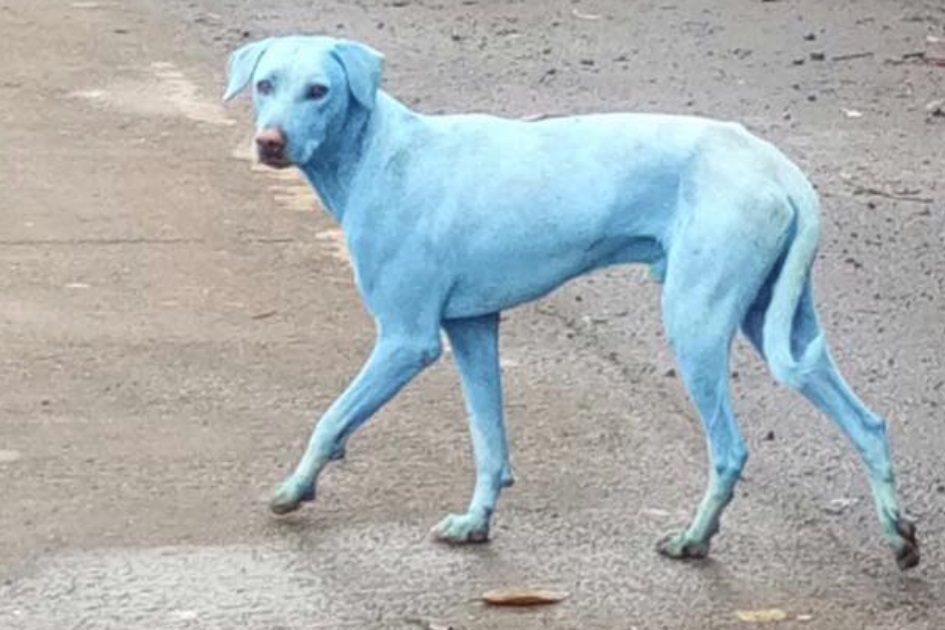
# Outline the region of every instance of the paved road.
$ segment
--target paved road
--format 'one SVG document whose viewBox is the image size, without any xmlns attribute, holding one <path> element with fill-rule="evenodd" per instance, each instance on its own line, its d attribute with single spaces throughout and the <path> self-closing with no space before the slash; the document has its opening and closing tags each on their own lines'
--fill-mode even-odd
<svg viewBox="0 0 945 630">
<path fill-rule="evenodd" d="M 196 2 L 0 0 L 0 147 L 0 628 L 418 628 L 437 622 L 459 628 L 724 628 L 742 625 L 733 611 L 776 607 L 787 612 L 786 628 L 936 628 L 945 614 L 945 464 L 943 330 L 945 121 L 925 116 L 925 103 L 945 96 L 945 70 L 915 61 L 925 36 L 945 30 L 945 12 L 937 2 L 718 2 L 714 3 L 528 2 L 266 2 L 203 0 Z M 652 550 L 658 536 L 686 521 L 705 483 L 704 444 L 660 335 L 657 287 L 638 269 L 611 270 L 573 283 L 553 296 L 507 315 L 502 342 L 516 485 L 503 496 L 491 545 L 468 549 L 443 548 L 424 539 L 443 512 L 463 507 L 471 487 L 471 465 L 462 406 L 449 357 L 422 376 L 351 442 L 348 459 L 325 475 L 317 505 L 280 521 L 266 514 L 263 498 L 298 456 L 313 418 L 354 374 L 370 346 L 372 328 L 357 299 L 337 231 L 296 177 L 252 168 L 246 152 L 249 126 L 245 103 L 225 112 L 217 105 L 225 52 L 244 38 L 297 30 L 326 31 L 366 39 L 388 54 L 388 89 L 424 111 L 483 109 L 509 114 L 624 109 L 694 112 L 741 120 L 782 146 L 810 172 L 825 198 L 824 247 L 816 270 L 823 314 L 840 362 L 863 396 L 890 418 L 905 506 L 918 520 L 924 556 L 920 569 L 901 575 L 883 547 L 859 464 L 838 434 L 799 399 L 777 388 L 743 343 L 736 346 L 735 401 L 753 457 L 709 562 L 689 565 L 662 560 Z M 561 605 L 524 612 L 487 610 L 475 600 L 485 588 L 549 585 L 572 593 Z"/>
</svg>

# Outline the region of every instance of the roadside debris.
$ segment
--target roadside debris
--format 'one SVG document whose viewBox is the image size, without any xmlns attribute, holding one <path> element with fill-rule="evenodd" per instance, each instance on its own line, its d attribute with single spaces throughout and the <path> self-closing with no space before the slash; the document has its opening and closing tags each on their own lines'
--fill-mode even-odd
<svg viewBox="0 0 945 630">
<path fill-rule="evenodd" d="M 837 515 L 841 514 L 849 508 L 859 502 L 859 499 L 853 498 L 837 498 L 831 500 L 823 509 L 824 512 L 833 515 Z"/>
<path fill-rule="evenodd" d="M 888 65 L 901 65 L 908 62 L 921 63 L 925 61 L 925 51 L 915 51 L 901 54 L 898 58 L 888 58 L 883 62 Z"/>
<path fill-rule="evenodd" d="M 945 117 L 945 99 L 937 99 L 932 101 L 931 101 L 925 105 L 925 110 L 929 119 Z"/>
<path fill-rule="evenodd" d="M 506 589 L 488 591 L 482 594 L 482 599 L 485 603 L 496 606 L 510 606 L 521 607 L 552 604 L 559 602 L 568 597 L 568 592 L 537 589 Z"/>
<path fill-rule="evenodd" d="M 416 618 L 406 620 L 409 624 L 417 626 L 423 630 L 459 630 L 459 627 L 454 625 L 442 622 L 432 621 Z"/>
<path fill-rule="evenodd" d="M 408 624 L 417 626 L 423 630 L 460 630 L 458 626 L 443 622 L 427 620 L 419 618 L 410 618 L 405 620 Z"/>
<path fill-rule="evenodd" d="M 917 196 L 922 192 L 917 189 L 905 189 L 889 192 L 873 187 L 857 186 L 853 191 L 852 195 L 870 195 L 883 197 L 896 200 L 920 203 L 933 203 L 933 199 L 929 197 L 925 197 Z"/>
<path fill-rule="evenodd" d="M 924 52 L 924 58 L 926 62 L 936 65 L 945 66 L 945 37 L 941 37 L 929 35 L 925 38 L 926 48 Z"/>
<path fill-rule="evenodd" d="M 596 14 L 591 14 L 582 12 L 576 8 L 572 9 L 572 14 L 575 18 L 585 20 L 599 20 L 603 16 Z"/>
<path fill-rule="evenodd" d="M 776 608 L 769 609 L 747 610 L 736 610 L 735 615 L 742 621 L 748 623 L 767 623 L 784 621 L 788 619 L 788 615 L 784 610 Z"/>
<path fill-rule="evenodd" d="M 842 108 L 842 112 L 844 113 L 845 117 L 853 119 L 856 118 L 863 118 L 863 114 L 860 110 Z"/>
<path fill-rule="evenodd" d="M 844 61 L 858 59 L 862 58 L 873 57 L 874 53 L 870 51 L 865 52 L 853 53 L 848 54 L 838 55 L 831 57 L 831 61 Z"/>
<path fill-rule="evenodd" d="M 923 63 L 945 67 L 945 37 L 929 35 L 925 37 L 925 45 L 924 50 L 918 51 L 913 51 L 901 54 L 898 58 L 886 59 L 884 63 L 892 65 L 899 65 L 908 62 L 919 63 Z"/>
<path fill-rule="evenodd" d="M 652 517 L 657 518 L 667 518 L 671 516 L 670 512 L 662 509 L 654 508 L 647 508 L 649 507 L 641 509 L 641 514 Z"/>
</svg>

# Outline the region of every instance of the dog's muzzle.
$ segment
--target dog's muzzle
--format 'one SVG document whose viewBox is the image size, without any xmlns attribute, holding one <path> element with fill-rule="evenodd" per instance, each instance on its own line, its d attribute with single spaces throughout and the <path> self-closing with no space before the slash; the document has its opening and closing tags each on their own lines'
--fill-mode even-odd
<svg viewBox="0 0 945 630">
<path fill-rule="evenodd" d="M 286 142 L 285 137 L 281 129 L 273 127 L 268 127 L 259 130 L 255 136 L 255 142 L 257 150 L 258 159 L 262 163 L 275 168 L 284 168 L 290 166 L 291 162 L 285 157 Z"/>
</svg>

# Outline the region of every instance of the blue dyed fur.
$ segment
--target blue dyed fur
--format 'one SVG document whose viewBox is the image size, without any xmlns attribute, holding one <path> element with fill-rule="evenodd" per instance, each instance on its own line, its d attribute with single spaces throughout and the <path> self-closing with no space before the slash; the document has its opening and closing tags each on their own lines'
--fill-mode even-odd
<svg viewBox="0 0 945 630">
<path fill-rule="evenodd" d="M 383 56 L 363 44 L 324 37 L 284 37 L 247 44 L 231 56 L 226 100 L 252 87 L 257 131 L 277 130 L 285 140 L 285 163 L 299 167 L 345 232 L 360 293 L 377 326 L 376 346 L 358 376 L 322 416 L 296 469 L 277 489 L 270 508 L 282 514 L 313 498 L 317 475 L 330 461 L 343 453 L 346 439 L 441 353 L 440 330 L 449 336 L 466 400 L 476 466 L 476 485 L 467 512 L 447 517 L 433 529 L 439 539 L 459 543 L 486 540 L 500 490 L 511 481 L 503 416 L 498 349 L 499 312 L 544 295 L 571 278 L 608 265 L 642 262 L 663 284 L 662 304 L 665 326 L 684 383 L 706 431 L 710 464 L 708 490 L 689 527 L 661 541 L 659 551 L 676 558 L 704 557 L 748 455 L 732 412 L 728 381 L 730 345 L 739 328 L 752 341 L 778 381 L 799 391 L 836 422 L 860 453 L 868 473 L 883 531 L 904 569 L 919 561 L 913 526 L 899 516 L 883 420 L 863 405 L 836 371 L 813 308 L 810 275 L 818 240 L 818 200 L 805 175 L 780 152 L 736 124 L 692 117 L 646 114 L 603 114 L 525 122 L 478 114 L 431 116 L 415 113 L 379 88 Z M 311 96 L 312 84 L 328 86 L 327 95 Z"/>
</svg>

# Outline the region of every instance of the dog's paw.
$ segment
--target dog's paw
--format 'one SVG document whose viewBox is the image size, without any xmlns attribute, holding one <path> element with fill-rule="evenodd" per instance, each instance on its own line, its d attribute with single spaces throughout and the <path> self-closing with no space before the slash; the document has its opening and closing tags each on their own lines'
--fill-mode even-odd
<svg viewBox="0 0 945 630">
<path fill-rule="evenodd" d="M 708 541 L 702 542 L 689 540 L 683 532 L 669 534 L 662 538 L 657 544 L 656 548 L 657 552 L 666 557 L 674 559 L 701 559 L 708 556 L 710 546 Z"/>
<path fill-rule="evenodd" d="M 286 514 L 296 510 L 300 507 L 302 503 L 314 501 L 315 497 L 315 490 L 313 484 L 300 484 L 290 478 L 285 481 L 277 488 L 272 497 L 269 504 L 269 509 L 274 513 L 278 515 Z"/>
<path fill-rule="evenodd" d="M 451 514 L 446 517 L 431 530 L 431 535 L 438 541 L 451 544 L 480 543 L 487 542 L 489 537 L 489 525 L 488 518 L 481 516 L 467 513 L 461 515 Z"/>
<path fill-rule="evenodd" d="M 907 570 L 918 565 L 920 561 L 920 556 L 918 544 L 916 536 L 916 528 L 914 523 L 901 517 L 896 520 L 895 526 L 896 531 L 901 538 L 901 545 L 895 549 L 895 554 L 897 565 L 900 570 Z"/>
</svg>

